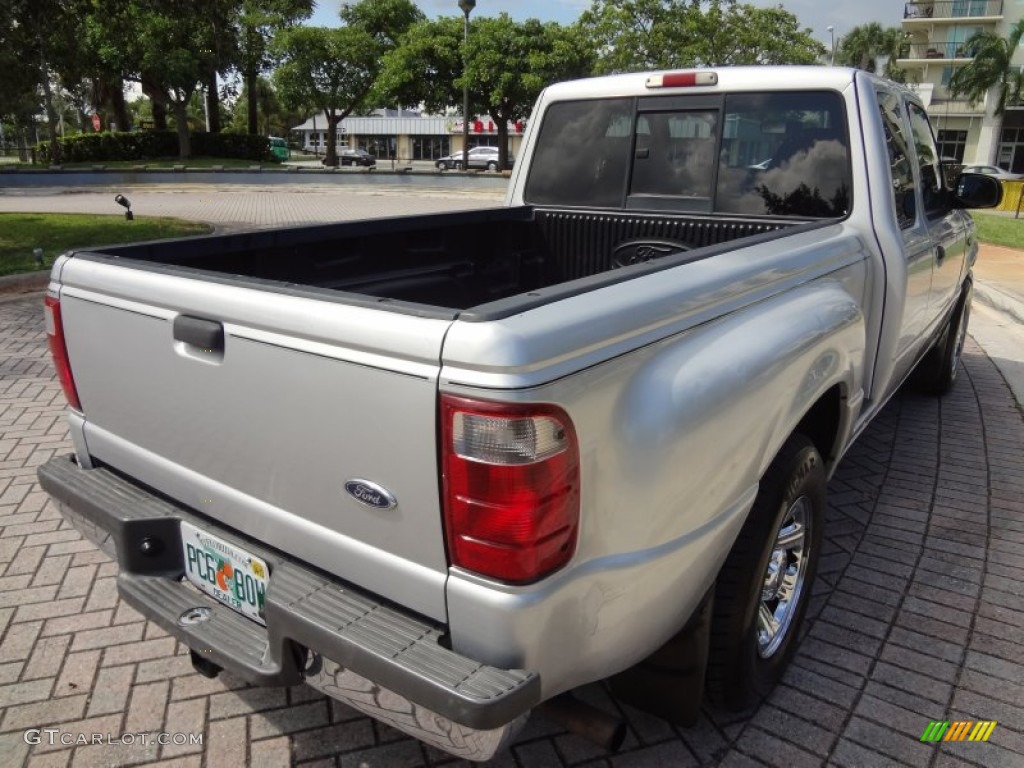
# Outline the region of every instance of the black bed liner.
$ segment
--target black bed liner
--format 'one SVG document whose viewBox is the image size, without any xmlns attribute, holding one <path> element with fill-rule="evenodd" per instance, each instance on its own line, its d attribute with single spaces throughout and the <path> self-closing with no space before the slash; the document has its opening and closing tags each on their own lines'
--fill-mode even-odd
<svg viewBox="0 0 1024 768">
<path fill-rule="evenodd" d="M 523 206 L 336 223 L 116 246 L 77 255 L 83 258 L 124 260 L 125 265 L 232 284 L 256 284 L 263 289 L 391 309 L 421 315 L 477 321 L 496 319 L 647 273 L 714 256 L 736 247 L 733 241 L 744 239 L 744 246 L 771 240 L 792 227 L 809 228 L 829 225 L 831 220 L 809 221 L 783 217 L 746 217 L 716 214 L 676 214 L 543 208 Z"/>
</svg>

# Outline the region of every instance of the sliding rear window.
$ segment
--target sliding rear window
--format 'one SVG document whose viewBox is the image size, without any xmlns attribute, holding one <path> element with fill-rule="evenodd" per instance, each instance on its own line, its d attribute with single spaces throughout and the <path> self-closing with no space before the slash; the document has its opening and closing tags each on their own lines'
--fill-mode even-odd
<svg viewBox="0 0 1024 768">
<path fill-rule="evenodd" d="M 627 98 L 553 103 L 545 114 L 525 191 L 526 202 L 539 205 L 672 211 L 699 211 L 809 218 L 843 217 L 850 211 L 851 174 L 845 111 L 840 95 L 826 90 L 770 93 Z"/>
</svg>

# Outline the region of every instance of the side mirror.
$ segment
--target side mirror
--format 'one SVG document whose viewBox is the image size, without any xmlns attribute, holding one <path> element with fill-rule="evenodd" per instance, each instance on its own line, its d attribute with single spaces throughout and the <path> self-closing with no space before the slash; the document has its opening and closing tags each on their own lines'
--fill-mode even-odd
<svg viewBox="0 0 1024 768">
<path fill-rule="evenodd" d="M 954 206 L 961 208 L 990 208 L 998 206 L 1002 200 L 1003 194 L 1003 187 L 999 180 L 991 176 L 974 173 L 960 173 L 953 188 Z"/>
</svg>

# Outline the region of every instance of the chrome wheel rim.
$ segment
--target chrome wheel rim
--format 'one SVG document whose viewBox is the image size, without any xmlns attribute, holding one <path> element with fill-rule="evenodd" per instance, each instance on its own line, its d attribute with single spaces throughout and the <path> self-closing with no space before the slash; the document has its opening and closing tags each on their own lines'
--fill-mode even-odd
<svg viewBox="0 0 1024 768">
<path fill-rule="evenodd" d="M 806 585 L 807 565 L 809 561 L 810 531 L 812 516 L 811 500 L 806 496 L 800 496 L 788 509 L 775 533 L 775 538 L 761 590 L 756 623 L 756 632 L 758 652 L 761 658 L 769 658 L 779 650 L 792 628 Z"/>
</svg>

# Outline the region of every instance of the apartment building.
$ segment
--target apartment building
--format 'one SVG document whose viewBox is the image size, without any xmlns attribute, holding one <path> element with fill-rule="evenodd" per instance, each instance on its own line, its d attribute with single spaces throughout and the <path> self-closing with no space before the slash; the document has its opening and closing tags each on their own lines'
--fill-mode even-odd
<svg viewBox="0 0 1024 768">
<path fill-rule="evenodd" d="M 953 72 L 972 61 L 972 52 L 966 42 L 977 32 L 989 31 L 1006 38 L 1011 27 L 1024 16 L 1024 0 L 922 0 L 905 3 L 902 25 L 905 38 L 898 61 L 923 99 L 938 135 L 941 155 L 969 164 L 994 164 L 1017 173 L 1024 173 L 1024 105 L 1009 106 L 1000 116 L 994 115 L 998 96 L 993 89 L 982 102 L 972 104 L 963 96 L 953 97 L 948 87 Z M 1018 49 L 1013 61 L 1019 66 L 1024 64 L 1024 50 Z"/>
</svg>

